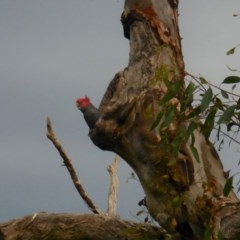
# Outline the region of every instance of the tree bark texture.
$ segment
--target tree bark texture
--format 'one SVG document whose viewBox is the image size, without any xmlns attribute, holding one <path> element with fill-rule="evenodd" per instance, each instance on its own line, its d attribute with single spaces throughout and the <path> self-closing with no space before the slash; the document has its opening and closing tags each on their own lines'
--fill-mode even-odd
<svg viewBox="0 0 240 240">
<path fill-rule="evenodd" d="M 200 128 L 201 122 L 195 117 L 190 119 L 192 106 L 185 106 L 187 97 L 184 82 L 184 67 L 178 25 L 177 14 L 178 1 L 170 0 L 126 0 L 122 17 L 125 37 L 130 40 L 129 66 L 114 76 L 103 98 L 99 108 L 101 115 L 94 128 L 90 130 L 89 135 L 95 145 L 102 149 L 115 152 L 123 158 L 136 172 L 146 195 L 146 202 L 149 212 L 156 221 L 170 232 L 178 232 L 187 238 L 194 239 L 202 239 L 207 233 L 213 239 L 217 239 L 217 235 L 221 232 L 220 222 L 223 217 L 220 213 L 224 207 L 238 205 L 238 199 L 232 190 L 227 197 L 222 196 L 226 180 L 222 164 L 214 147 L 201 132 Z M 196 126 L 189 135 L 190 125 Z M 154 125 L 157 118 L 162 119 Z"/>
<path fill-rule="evenodd" d="M 123 221 L 117 218 L 114 218 L 97 214 L 93 215 L 53 214 L 41 213 L 37 213 L 20 219 L 17 219 L 0 225 L 0 240 L 73 240 L 138 240 L 153 239 L 164 240 L 166 235 L 161 229 L 149 225 L 127 221 Z"/>
</svg>

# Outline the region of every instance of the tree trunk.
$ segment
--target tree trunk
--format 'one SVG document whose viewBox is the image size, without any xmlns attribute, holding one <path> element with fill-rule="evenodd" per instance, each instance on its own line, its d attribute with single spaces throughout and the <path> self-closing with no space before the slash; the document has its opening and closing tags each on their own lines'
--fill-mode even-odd
<svg viewBox="0 0 240 240">
<path fill-rule="evenodd" d="M 220 211 L 227 205 L 233 206 L 239 201 L 232 190 L 227 197 L 223 197 L 223 191 L 226 181 L 221 162 L 214 147 L 201 132 L 201 124 L 197 117 L 191 117 L 192 109 L 186 100 L 187 94 L 184 84 L 184 68 L 177 17 L 178 0 L 126 0 L 122 17 L 122 21 L 124 29 L 124 34 L 130 42 L 129 66 L 123 71 L 118 73 L 111 82 L 104 96 L 99 108 L 101 116 L 94 128 L 90 131 L 89 135 L 95 145 L 104 150 L 116 152 L 132 167 L 138 176 L 145 193 L 147 208 L 154 219 L 162 226 L 172 233 L 176 231 L 188 238 L 195 239 L 202 239 L 207 233 L 215 240 L 221 229 L 220 224 L 222 217 Z"/>
</svg>

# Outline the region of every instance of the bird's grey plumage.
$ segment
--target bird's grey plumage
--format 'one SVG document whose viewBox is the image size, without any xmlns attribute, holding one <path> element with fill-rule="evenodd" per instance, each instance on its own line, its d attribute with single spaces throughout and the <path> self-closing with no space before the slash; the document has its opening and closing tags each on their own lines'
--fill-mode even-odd
<svg viewBox="0 0 240 240">
<path fill-rule="evenodd" d="M 89 105 L 85 107 L 80 109 L 82 112 L 84 116 L 84 118 L 90 129 L 94 128 L 95 124 L 99 118 L 100 114 L 98 109 L 90 103 Z"/>
</svg>

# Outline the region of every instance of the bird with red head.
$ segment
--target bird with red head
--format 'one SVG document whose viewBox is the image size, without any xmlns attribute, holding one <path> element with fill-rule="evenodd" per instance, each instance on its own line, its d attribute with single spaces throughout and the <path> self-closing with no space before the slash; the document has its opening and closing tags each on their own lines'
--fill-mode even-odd
<svg viewBox="0 0 240 240">
<path fill-rule="evenodd" d="M 77 99 L 76 101 L 76 105 L 81 112 L 83 113 L 84 117 L 84 118 L 90 129 L 94 128 L 95 124 L 99 118 L 100 114 L 99 110 L 91 103 L 90 99 L 86 96 L 85 97 Z"/>
</svg>

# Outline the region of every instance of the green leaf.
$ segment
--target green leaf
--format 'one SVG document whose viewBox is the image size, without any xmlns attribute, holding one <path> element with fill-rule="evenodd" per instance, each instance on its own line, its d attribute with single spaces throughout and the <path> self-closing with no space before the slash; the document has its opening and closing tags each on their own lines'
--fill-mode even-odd
<svg viewBox="0 0 240 240">
<path fill-rule="evenodd" d="M 192 109 L 192 110 L 186 117 L 186 119 L 190 119 L 199 115 L 201 112 L 200 106 L 195 107 L 197 108 Z"/>
<path fill-rule="evenodd" d="M 226 54 L 229 55 L 234 54 L 236 47 L 231 48 L 230 50 L 228 50 Z"/>
<path fill-rule="evenodd" d="M 169 100 L 173 98 L 178 94 L 179 90 L 181 87 L 183 83 L 181 83 L 183 82 L 178 80 L 176 81 L 171 83 L 171 84 L 168 88 L 168 90 L 166 94 L 164 96 L 160 101 L 159 104 L 161 105 L 167 103 L 165 102 L 169 102 Z"/>
<path fill-rule="evenodd" d="M 235 83 L 232 87 L 232 91 L 236 88 L 236 84 Z"/>
<path fill-rule="evenodd" d="M 240 97 L 237 102 L 237 104 L 236 109 L 239 110 L 240 108 Z"/>
<path fill-rule="evenodd" d="M 176 94 L 175 94 L 171 92 L 167 92 L 161 100 L 160 99 L 159 105 L 163 105 L 164 104 L 174 97 L 175 97 Z"/>
<path fill-rule="evenodd" d="M 181 112 L 182 112 L 189 106 L 190 106 L 193 100 L 193 94 L 196 88 L 196 87 L 191 81 L 186 88 L 183 95 L 183 101 L 181 105 L 182 105 L 181 108 Z"/>
<path fill-rule="evenodd" d="M 178 152 L 179 149 L 183 139 L 184 138 L 180 135 L 179 135 L 172 141 L 171 145 L 173 149 L 173 152 Z"/>
<path fill-rule="evenodd" d="M 211 102 L 212 100 L 213 93 L 211 88 L 208 88 L 208 89 L 203 96 L 201 103 L 200 109 L 201 107 L 201 112 L 205 111 Z"/>
<path fill-rule="evenodd" d="M 187 130 L 186 139 L 187 139 L 192 135 L 194 130 L 200 125 L 194 121 L 191 121 L 189 125 Z"/>
<path fill-rule="evenodd" d="M 214 104 L 215 106 L 216 107 L 221 110 L 224 111 L 223 105 L 222 101 L 218 98 L 216 96 Z"/>
<path fill-rule="evenodd" d="M 200 163 L 200 158 L 197 150 L 196 147 L 195 148 L 193 144 L 191 144 L 190 147 L 193 155 L 197 162 Z"/>
<path fill-rule="evenodd" d="M 226 77 L 222 83 L 227 84 L 232 84 L 239 83 L 240 81 L 240 77 L 236 76 L 229 76 L 227 77 Z"/>
<path fill-rule="evenodd" d="M 185 93 L 184 91 L 184 95 L 188 96 L 188 95 L 193 93 L 195 91 L 196 87 L 194 83 L 192 82 L 190 82 L 186 88 Z"/>
<path fill-rule="evenodd" d="M 172 150 L 171 154 L 176 160 L 176 157 L 179 151 L 179 149 L 181 145 L 181 144 L 183 141 L 185 135 L 185 131 L 183 129 L 179 129 L 181 130 L 179 131 L 177 136 L 175 137 L 171 143 Z M 170 164 L 169 162 L 168 165 Z"/>
<path fill-rule="evenodd" d="M 183 86 L 183 82 L 181 80 L 177 80 L 173 82 L 172 85 L 171 91 L 174 93 L 175 93 L 176 96 L 177 94 L 182 86 Z"/>
<path fill-rule="evenodd" d="M 233 177 L 232 175 L 230 178 L 228 178 L 224 186 L 223 193 L 224 196 L 227 197 L 232 189 Z"/>
<path fill-rule="evenodd" d="M 201 77 L 199 77 L 200 82 L 203 84 L 208 84 L 208 82 L 205 78 Z"/>
<path fill-rule="evenodd" d="M 221 140 L 220 139 L 221 126 L 219 125 L 218 129 L 217 130 L 217 136 L 216 134 L 217 138 L 217 141 Z"/>
<path fill-rule="evenodd" d="M 221 94 L 223 98 L 228 99 L 229 97 L 226 91 L 222 90 L 221 89 Z"/>
<path fill-rule="evenodd" d="M 166 118 L 165 119 L 161 125 L 161 129 L 162 128 L 169 126 L 169 124 L 173 122 L 175 118 L 175 107 L 173 106 L 171 107 L 169 112 L 165 113 Z"/>
<path fill-rule="evenodd" d="M 230 121 L 234 113 L 235 108 L 236 110 L 236 105 L 231 105 L 233 106 L 228 107 L 223 113 L 220 117 L 218 121 L 218 124 L 228 124 Z"/>
<path fill-rule="evenodd" d="M 152 130 L 157 127 L 157 126 L 160 122 L 162 118 L 164 112 L 162 111 L 160 112 L 159 112 L 150 130 Z"/>
<path fill-rule="evenodd" d="M 206 139 L 209 139 L 211 133 L 214 127 L 214 123 L 216 112 L 217 114 L 217 109 L 215 108 L 213 108 L 208 114 L 206 118 L 204 123 L 201 128 L 202 129 L 202 133 L 203 133 Z"/>
<path fill-rule="evenodd" d="M 190 147 L 192 153 L 197 162 L 200 163 L 200 159 L 197 148 L 194 146 L 195 141 L 195 137 L 193 133 L 192 136 Z"/>
</svg>

